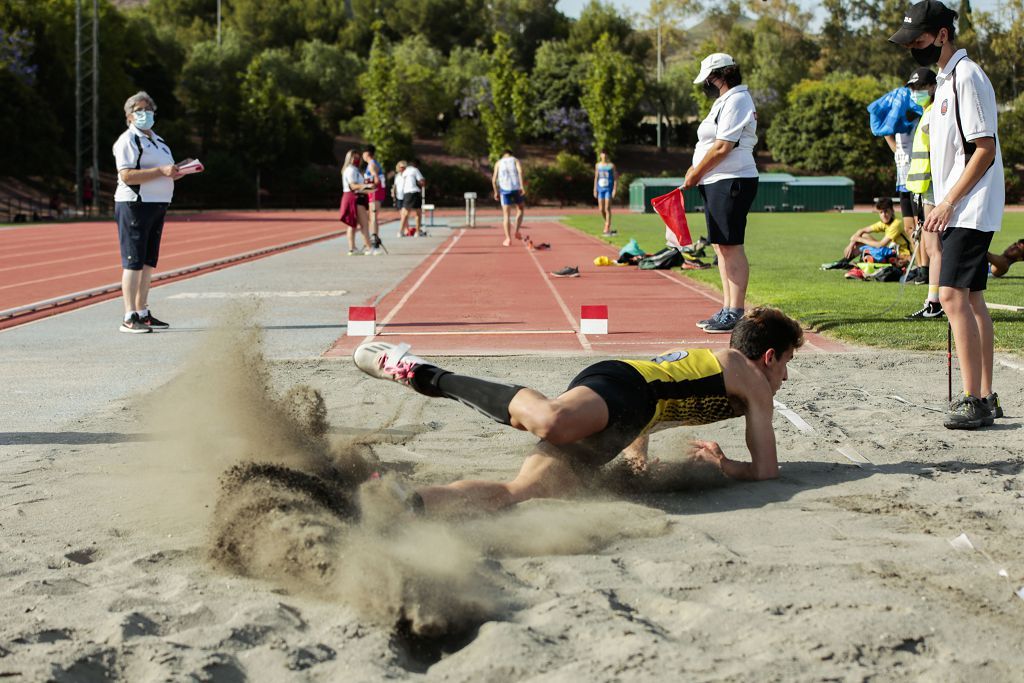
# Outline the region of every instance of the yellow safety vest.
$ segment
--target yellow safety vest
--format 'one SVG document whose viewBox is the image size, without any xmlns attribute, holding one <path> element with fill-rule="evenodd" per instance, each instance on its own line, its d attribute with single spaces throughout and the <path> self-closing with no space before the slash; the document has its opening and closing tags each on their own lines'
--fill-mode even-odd
<svg viewBox="0 0 1024 683">
<path fill-rule="evenodd" d="M 923 124 L 932 107 L 931 103 L 924 110 L 924 115 L 916 128 L 912 144 L 911 161 L 907 178 L 906 187 L 909 192 L 917 194 L 923 194 L 927 192 L 930 186 L 931 178 L 930 157 L 930 141 L 929 134 L 925 132 Z"/>
</svg>

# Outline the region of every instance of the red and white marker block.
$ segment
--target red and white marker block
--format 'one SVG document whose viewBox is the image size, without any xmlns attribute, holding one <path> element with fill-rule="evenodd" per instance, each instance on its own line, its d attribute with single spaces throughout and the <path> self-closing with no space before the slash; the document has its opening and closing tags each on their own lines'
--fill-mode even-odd
<svg viewBox="0 0 1024 683">
<path fill-rule="evenodd" d="M 375 308 L 370 306 L 350 306 L 348 310 L 347 336 L 373 336 L 375 333 L 376 319 Z"/>
<path fill-rule="evenodd" d="M 608 309 L 607 305 L 581 305 L 581 321 L 580 330 L 582 334 L 589 335 L 604 335 L 608 334 Z"/>
</svg>

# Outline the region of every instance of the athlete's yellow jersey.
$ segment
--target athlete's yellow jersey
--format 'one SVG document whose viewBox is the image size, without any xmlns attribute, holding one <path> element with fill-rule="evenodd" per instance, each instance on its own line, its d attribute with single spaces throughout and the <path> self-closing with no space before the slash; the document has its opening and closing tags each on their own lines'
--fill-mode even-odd
<svg viewBox="0 0 1024 683">
<path fill-rule="evenodd" d="M 644 429 L 646 434 L 661 423 L 673 423 L 687 425 L 702 425 L 731 418 L 736 416 L 726 393 L 722 367 L 712 350 L 697 349 L 686 351 L 676 351 L 648 361 L 636 360 L 622 360 L 642 375 L 657 400 L 654 416 Z"/>
</svg>

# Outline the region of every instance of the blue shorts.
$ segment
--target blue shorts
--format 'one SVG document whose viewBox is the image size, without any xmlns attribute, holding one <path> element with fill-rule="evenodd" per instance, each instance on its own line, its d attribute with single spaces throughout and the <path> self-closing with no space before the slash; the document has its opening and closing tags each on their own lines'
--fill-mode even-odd
<svg viewBox="0 0 1024 683">
<path fill-rule="evenodd" d="M 507 191 L 500 191 L 500 201 L 502 206 L 516 205 L 520 205 L 524 203 L 524 194 L 519 190 Z"/>
<path fill-rule="evenodd" d="M 168 203 L 132 202 L 115 202 L 115 215 L 117 222 L 122 266 L 123 270 L 142 270 L 145 265 L 154 268 L 157 266 L 164 222 Z"/>
<path fill-rule="evenodd" d="M 612 200 L 612 190 L 609 188 L 599 188 L 597 192 L 597 200 Z"/>
</svg>

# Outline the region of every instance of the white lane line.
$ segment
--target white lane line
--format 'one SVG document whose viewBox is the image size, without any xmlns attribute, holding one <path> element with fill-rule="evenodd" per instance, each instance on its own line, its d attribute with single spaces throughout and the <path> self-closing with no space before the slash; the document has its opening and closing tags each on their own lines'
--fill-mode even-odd
<svg viewBox="0 0 1024 683">
<path fill-rule="evenodd" d="M 800 431 L 806 433 L 812 433 L 814 430 L 807 422 L 794 411 L 776 399 L 773 399 L 773 403 L 776 410 L 790 421 Z"/>
<path fill-rule="evenodd" d="M 575 332 L 579 342 L 586 352 L 592 351 L 592 347 L 586 335 L 582 333 L 576 320 L 553 284 L 547 274 L 541 266 L 534 251 L 526 250 L 532 260 L 545 283 L 554 296 L 566 319 Z M 563 228 L 567 230 L 570 228 Z"/>
<path fill-rule="evenodd" d="M 1001 358 L 997 359 L 997 361 L 1000 365 L 1019 371 L 1024 371 L 1024 366 Z"/>
<path fill-rule="evenodd" d="M 434 261 L 378 325 L 378 330 L 383 330 L 387 325 L 398 313 L 434 270 L 457 243 L 465 233 L 465 228 L 458 231 L 446 248 L 440 253 Z M 362 343 L 368 343 L 377 335 L 369 335 L 363 339 Z"/>
<path fill-rule="evenodd" d="M 576 334 L 575 330 L 474 330 L 464 331 L 460 330 L 458 331 L 424 331 L 410 332 L 406 331 L 384 332 L 379 332 L 376 336 L 465 336 L 498 335 L 537 335 L 560 334 Z"/>
<path fill-rule="evenodd" d="M 302 298 L 339 297 L 348 294 L 348 290 L 316 290 L 312 291 L 262 291 L 240 292 L 190 292 L 175 294 L 167 297 L 167 299 L 230 299 L 254 297 L 259 298 Z"/>
<path fill-rule="evenodd" d="M 851 446 L 843 446 L 836 448 L 836 451 L 845 457 L 858 467 L 863 468 L 866 464 L 870 469 L 875 467 L 874 463 L 873 463 Z"/>
</svg>

